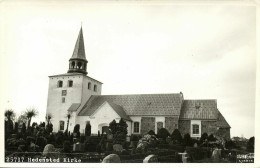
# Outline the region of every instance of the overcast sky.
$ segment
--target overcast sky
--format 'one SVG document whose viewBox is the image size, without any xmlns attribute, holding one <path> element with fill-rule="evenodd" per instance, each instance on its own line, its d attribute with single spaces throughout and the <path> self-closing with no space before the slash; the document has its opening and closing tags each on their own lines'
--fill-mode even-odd
<svg viewBox="0 0 260 168">
<path fill-rule="evenodd" d="M 214 5 L 180 5 L 165 3 L 122 3 L 118 2 L 110 3 L 77 3 L 71 4 L 67 1 L 66 3 L 27 3 L 23 2 L 8 3 L 1 10 L 1 77 L 1 104 L 4 109 L 13 108 L 18 116 L 27 108 L 34 107 L 40 111 L 37 121 L 44 120 L 47 104 L 48 76 L 68 72 L 68 61 L 72 55 L 73 49 L 82 23 L 86 55 L 88 62 L 87 71 L 89 76 L 103 82 L 102 94 L 131 94 L 154 93 L 176 93 L 183 92 L 185 99 L 217 99 L 218 108 L 231 126 L 231 136 L 242 136 L 249 137 L 254 135 L 254 127 L 256 60 L 256 14 L 255 7 L 250 6 Z"/>
</svg>

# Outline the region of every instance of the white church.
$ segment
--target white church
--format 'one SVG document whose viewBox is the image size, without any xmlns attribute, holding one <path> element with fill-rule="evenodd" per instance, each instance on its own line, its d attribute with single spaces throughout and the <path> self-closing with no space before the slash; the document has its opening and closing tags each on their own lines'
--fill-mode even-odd
<svg viewBox="0 0 260 168">
<path fill-rule="evenodd" d="M 115 119 L 118 123 L 122 117 L 127 122 L 129 135 L 134 134 L 146 134 L 149 130 L 153 130 L 156 134 L 160 128 L 166 128 L 171 134 L 174 129 L 178 128 L 182 134 L 188 133 L 193 137 L 200 137 L 203 132 L 217 134 L 226 137 L 230 137 L 230 126 L 217 108 L 217 100 L 213 99 L 203 100 L 184 100 L 183 93 L 169 94 L 145 94 L 123 95 L 101 95 L 102 87 L 102 82 L 88 76 L 87 67 L 88 62 L 85 55 L 83 32 L 81 27 L 72 56 L 69 60 L 69 68 L 67 73 L 49 76 L 49 84 L 47 106 L 47 115 L 50 114 L 54 132 L 65 131 L 67 126 L 67 113 L 71 114 L 68 130 L 72 132 L 75 125 L 79 124 L 81 133 L 85 133 L 85 127 L 87 123 L 91 123 L 91 134 L 101 133 L 108 127 L 110 122 Z"/>
</svg>

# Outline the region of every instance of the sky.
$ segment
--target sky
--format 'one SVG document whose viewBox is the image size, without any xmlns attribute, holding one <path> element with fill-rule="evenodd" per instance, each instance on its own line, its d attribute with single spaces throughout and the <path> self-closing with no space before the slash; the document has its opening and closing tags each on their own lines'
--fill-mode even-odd
<svg viewBox="0 0 260 168">
<path fill-rule="evenodd" d="M 68 1 L 61 3 L 53 3 L 56 1 L 40 1 L 32 3 L 32 1 L 10 1 L 0 5 L 0 36 L 1 48 L 0 67 L 1 111 L 12 108 L 15 112 L 17 117 L 28 108 L 33 107 L 39 111 L 38 117 L 33 121 L 43 121 L 46 112 L 48 88 L 48 76 L 67 72 L 69 60 L 72 54 L 79 31 L 82 24 L 86 55 L 88 62 L 87 70 L 89 76 L 103 82 L 102 94 L 138 94 L 161 93 L 176 93 L 183 92 L 185 99 L 217 99 L 218 108 L 231 126 L 231 136 L 243 136 L 248 138 L 254 136 L 256 77 L 256 11 L 255 6 L 227 5 L 156 3 L 135 2 L 131 3 L 116 1 L 112 3 L 95 3 L 91 1 L 72 3 Z"/>
</svg>

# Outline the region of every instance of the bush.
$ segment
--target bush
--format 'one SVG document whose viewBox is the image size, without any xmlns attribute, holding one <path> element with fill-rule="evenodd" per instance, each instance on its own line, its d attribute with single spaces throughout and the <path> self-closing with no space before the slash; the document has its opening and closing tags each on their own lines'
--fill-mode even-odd
<svg viewBox="0 0 260 168">
<path fill-rule="evenodd" d="M 255 144 L 254 146 L 255 141 L 255 137 L 251 137 L 247 143 L 247 150 L 254 152 L 254 148 Z"/>
<path fill-rule="evenodd" d="M 182 141 L 182 136 L 178 129 L 175 129 L 172 134 L 171 137 L 172 138 L 174 142 L 181 143 Z"/>
<path fill-rule="evenodd" d="M 117 129 L 117 124 L 115 120 L 113 120 L 113 121 L 109 123 L 109 128 L 114 136 L 115 133 L 116 135 Z"/>
<path fill-rule="evenodd" d="M 208 139 L 208 134 L 207 133 L 203 133 L 200 139 L 201 144 L 202 143 L 207 139 Z"/>
<path fill-rule="evenodd" d="M 226 141 L 225 144 L 225 148 L 228 149 L 232 149 L 236 147 L 236 145 L 234 141 L 230 140 L 228 141 Z"/>
<path fill-rule="evenodd" d="M 208 138 L 208 142 L 209 141 L 215 142 L 217 140 L 214 136 L 213 134 L 210 134 Z"/>
<path fill-rule="evenodd" d="M 147 133 L 150 135 L 155 135 L 155 132 L 152 130 L 151 130 Z"/>
<path fill-rule="evenodd" d="M 137 135 L 132 134 L 130 138 L 131 141 L 138 141 L 139 139 Z"/>
<path fill-rule="evenodd" d="M 185 133 L 183 140 L 183 144 L 186 146 L 193 146 L 193 142 L 191 138 L 189 133 L 187 133 L 186 135 Z"/>
<path fill-rule="evenodd" d="M 165 140 L 169 135 L 170 137 L 170 134 L 167 129 L 163 128 L 162 128 L 158 131 L 157 136 L 158 138 L 162 138 L 165 142 Z"/>
<path fill-rule="evenodd" d="M 36 145 L 38 145 L 42 150 L 44 148 L 47 143 L 47 139 L 45 137 L 41 136 L 37 138 L 36 139 Z"/>
<path fill-rule="evenodd" d="M 80 138 L 80 125 L 78 124 L 77 123 L 74 127 L 73 133 L 76 133 L 76 137 L 79 138 Z"/>
<path fill-rule="evenodd" d="M 65 142 L 64 140 L 63 147 L 63 151 L 66 153 L 70 153 L 71 151 L 71 146 L 70 141 L 66 140 Z"/>
<path fill-rule="evenodd" d="M 89 122 L 86 124 L 85 131 L 85 136 L 90 136 L 91 134 L 91 126 Z"/>
</svg>

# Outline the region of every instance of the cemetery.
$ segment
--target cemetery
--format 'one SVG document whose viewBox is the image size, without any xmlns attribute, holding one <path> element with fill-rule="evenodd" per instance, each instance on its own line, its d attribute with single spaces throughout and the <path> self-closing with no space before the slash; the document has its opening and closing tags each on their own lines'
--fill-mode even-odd
<svg viewBox="0 0 260 168">
<path fill-rule="evenodd" d="M 81 126 L 75 125 L 73 132 L 64 131 L 55 133 L 50 122 L 43 122 L 39 124 L 35 123 L 26 127 L 25 123 L 19 125 L 17 121 L 13 124 L 12 120 L 5 119 L 5 152 L 6 162 L 39 162 L 92 163 L 178 163 L 237 163 L 242 161 L 236 156 L 248 156 L 253 163 L 254 143 L 254 137 L 242 142 L 236 139 L 231 140 L 220 139 L 211 134 L 203 133 L 199 139 L 192 139 L 189 134 L 181 135 L 180 131 L 176 129 L 170 134 L 166 128 L 161 128 L 156 135 L 152 130 L 143 135 L 135 135 L 127 136 L 127 123 L 122 118 L 118 123 L 111 121 L 107 130 L 96 135 L 91 133 L 91 126 L 89 123 L 86 125 L 85 134 L 79 132 Z"/>
</svg>

